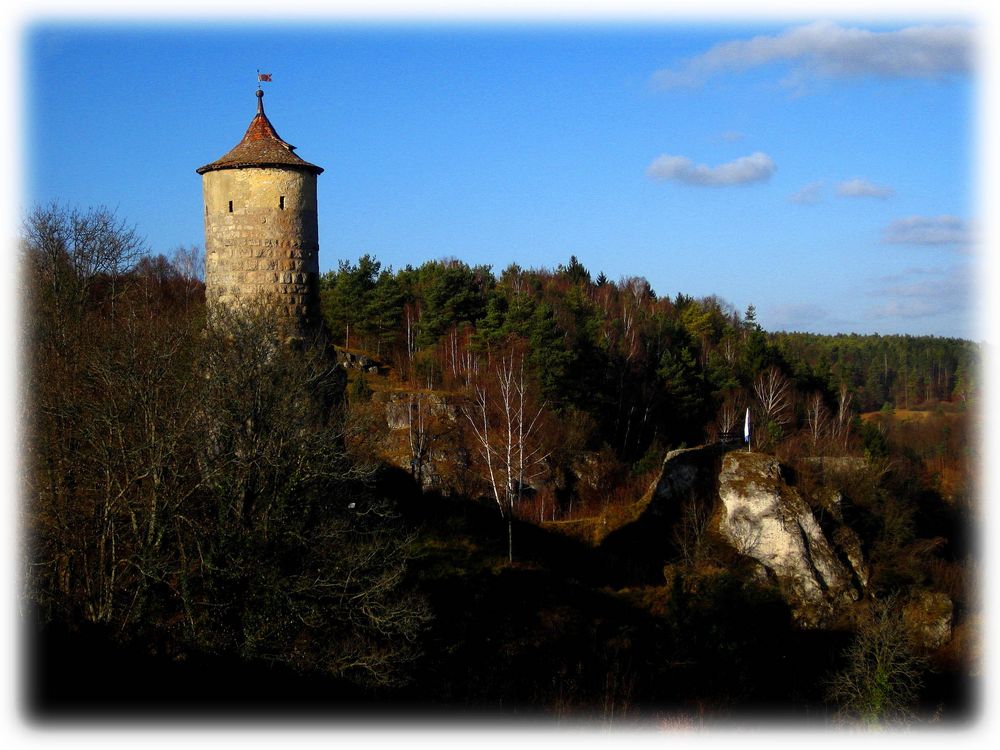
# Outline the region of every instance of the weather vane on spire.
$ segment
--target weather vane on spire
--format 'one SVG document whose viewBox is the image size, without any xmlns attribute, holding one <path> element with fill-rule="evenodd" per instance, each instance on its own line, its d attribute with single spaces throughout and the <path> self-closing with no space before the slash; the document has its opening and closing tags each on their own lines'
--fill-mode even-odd
<svg viewBox="0 0 1000 750">
<path fill-rule="evenodd" d="M 261 73 L 259 69 L 257 69 L 258 90 L 262 89 L 261 88 L 261 82 L 272 82 L 272 77 L 270 73 Z"/>
</svg>

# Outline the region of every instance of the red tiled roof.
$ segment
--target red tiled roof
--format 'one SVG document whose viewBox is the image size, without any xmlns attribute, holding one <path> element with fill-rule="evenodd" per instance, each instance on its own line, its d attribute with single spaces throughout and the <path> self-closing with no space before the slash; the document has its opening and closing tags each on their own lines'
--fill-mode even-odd
<svg viewBox="0 0 1000 750">
<path fill-rule="evenodd" d="M 263 91 L 257 89 L 258 107 L 257 112 L 240 142 L 231 150 L 219 159 L 197 169 L 196 172 L 200 174 L 213 170 L 272 166 L 298 168 L 309 171 L 317 175 L 321 173 L 323 169 L 302 159 L 294 153 L 294 147 L 281 139 L 263 111 Z"/>
</svg>

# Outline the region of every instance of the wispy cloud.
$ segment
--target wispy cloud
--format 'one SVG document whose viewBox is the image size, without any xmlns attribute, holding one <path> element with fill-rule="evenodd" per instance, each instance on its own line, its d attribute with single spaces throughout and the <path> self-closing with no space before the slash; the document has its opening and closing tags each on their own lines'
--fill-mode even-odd
<svg viewBox="0 0 1000 750">
<path fill-rule="evenodd" d="M 780 330 L 816 330 L 829 316 L 829 312 L 826 308 L 810 303 L 789 303 L 770 306 L 767 311 L 767 319 L 770 327 Z"/>
<path fill-rule="evenodd" d="M 653 84 L 662 89 L 697 86 L 716 75 L 742 71 L 773 63 L 793 63 L 792 80 L 798 82 L 811 77 L 834 78 L 856 78 L 870 76 L 889 78 L 935 78 L 968 72 L 971 67 L 972 49 L 972 30 L 964 26 L 914 26 L 895 31 L 877 32 L 859 28 L 848 28 L 828 20 L 790 29 L 776 35 L 761 35 L 751 39 L 723 42 L 673 68 L 659 70 L 653 74 Z"/>
<path fill-rule="evenodd" d="M 745 137 L 744 133 L 737 131 L 727 131 L 722 133 L 720 137 L 723 141 L 731 143 L 742 141 Z"/>
<path fill-rule="evenodd" d="M 823 181 L 815 181 L 807 184 L 788 198 L 789 202 L 802 205 L 813 205 L 821 201 L 824 187 Z"/>
<path fill-rule="evenodd" d="M 688 157 L 664 154 L 656 158 L 646 169 L 647 176 L 658 181 L 676 181 L 684 184 L 702 186 L 729 186 L 764 181 L 770 178 L 776 169 L 774 162 L 767 154 L 760 152 L 754 153 L 714 167 L 695 163 Z"/>
<path fill-rule="evenodd" d="M 955 216 L 943 215 L 935 217 L 915 216 L 893 220 L 883 231 L 883 242 L 889 244 L 932 245 L 971 245 L 972 235 L 969 225 L 962 219 Z"/>
<path fill-rule="evenodd" d="M 845 197 L 871 197 L 881 199 L 886 199 L 895 195 L 895 191 L 892 187 L 884 185 L 879 185 L 862 178 L 855 178 L 840 183 L 837 188 L 838 195 Z"/>
<path fill-rule="evenodd" d="M 972 281 L 970 269 L 964 266 L 945 269 L 911 269 L 885 286 L 878 288 L 874 293 L 883 300 L 869 311 L 870 316 L 878 319 L 891 318 L 925 318 L 956 312 L 968 312 L 972 306 Z"/>
</svg>

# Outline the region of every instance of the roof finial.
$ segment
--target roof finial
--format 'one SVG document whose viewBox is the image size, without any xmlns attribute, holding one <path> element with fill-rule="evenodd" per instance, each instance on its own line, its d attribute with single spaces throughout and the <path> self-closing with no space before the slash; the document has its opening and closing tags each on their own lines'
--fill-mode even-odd
<svg viewBox="0 0 1000 750">
<path fill-rule="evenodd" d="M 258 88 L 256 92 L 258 99 L 258 106 L 257 111 L 259 115 L 263 115 L 263 106 L 262 102 L 263 94 L 261 82 L 271 82 L 271 73 L 261 73 L 259 69 L 257 69 L 257 76 Z"/>
<path fill-rule="evenodd" d="M 259 85 L 255 93 L 258 99 L 257 112 L 237 146 L 221 158 L 196 170 L 200 174 L 219 169 L 240 168 L 247 166 L 279 166 L 303 169 L 318 175 L 323 171 L 320 167 L 304 161 L 294 153 L 294 147 L 281 139 L 264 113 L 262 89 Z M 259 81 L 271 81 L 271 75 L 258 73 Z"/>
</svg>

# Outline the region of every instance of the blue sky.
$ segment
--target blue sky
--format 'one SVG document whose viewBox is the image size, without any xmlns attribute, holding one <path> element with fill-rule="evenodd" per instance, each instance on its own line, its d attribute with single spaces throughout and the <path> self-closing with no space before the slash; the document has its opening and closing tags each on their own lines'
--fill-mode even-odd
<svg viewBox="0 0 1000 750">
<path fill-rule="evenodd" d="M 256 69 L 272 73 L 264 104 L 277 131 L 305 159 L 326 168 L 319 180 L 321 270 L 368 252 L 393 268 L 448 256 L 493 266 L 553 267 L 575 254 L 595 275 L 646 277 L 659 294 L 719 295 L 741 311 L 752 302 L 765 328 L 821 332 L 900 333 L 978 337 L 976 278 L 976 77 L 972 22 L 954 19 L 877 22 L 812 19 L 742 23 L 337 23 L 242 25 L 204 20 L 183 24 L 34 22 L 23 29 L 25 209 L 54 201 L 80 207 L 108 205 L 140 230 L 155 253 L 203 243 L 200 177 L 193 171 L 236 145 L 255 111 Z"/>
</svg>

